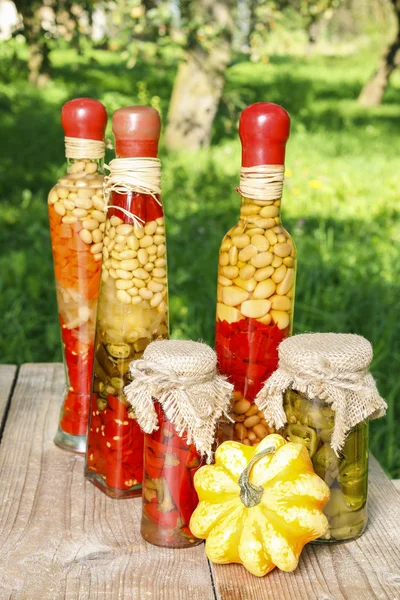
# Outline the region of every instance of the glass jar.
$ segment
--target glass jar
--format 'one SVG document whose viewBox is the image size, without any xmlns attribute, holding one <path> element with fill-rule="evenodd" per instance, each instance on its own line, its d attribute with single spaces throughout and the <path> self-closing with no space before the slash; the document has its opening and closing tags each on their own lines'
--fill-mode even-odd
<svg viewBox="0 0 400 600">
<path fill-rule="evenodd" d="M 338 457 L 330 446 L 335 420 L 335 413 L 326 401 L 318 399 L 311 399 L 296 390 L 285 391 L 283 407 L 288 421 L 282 434 L 288 441 L 303 444 L 309 452 L 315 471 L 330 487 L 331 497 L 324 511 L 329 521 L 329 532 L 315 542 L 333 542 L 353 540 L 361 535 L 365 529 L 367 522 L 368 455 L 368 421 L 359 422 L 347 435 L 344 446 Z"/>
<path fill-rule="evenodd" d="M 59 320 L 61 331 L 66 382 L 66 390 L 61 409 L 58 429 L 54 441 L 61 448 L 81 453 L 85 452 L 91 386 L 97 301 L 100 279 L 105 217 L 102 189 L 103 183 L 103 159 L 86 158 L 68 159 L 66 173 L 51 190 L 48 197 L 48 207 Z M 69 112 L 69 117 L 73 118 L 77 110 L 83 107 L 84 120 L 99 118 L 100 136 L 104 136 L 107 115 L 102 104 L 90 99 L 78 99 L 64 105 L 63 113 Z M 64 128 L 68 134 L 66 122 L 63 121 Z"/>
<path fill-rule="evenodd" d="M 176 548 L 184 548 L 196 545 L 203 541 L 193 536 L 189 528 L 189 524 L 191 516 L 198 503 L 198 499 L 193 482 L 194 474 L 201 465 L 201 459 L 194 444 L 187 445 L 187 436 L 179 437 L 173 425 L 167 419 L 164 412 L 159 403 L 155 401 L 154 405 L 158 419 L 159 429 L 151 434 L 145 434 L 144 447 L 144 457 L 143 508 L 141 526 L 141 533 L 145 540 L 157 546 Z"/>
<path fill-rule="evenodd" d="M 113 191 L 110 198 L 105 227 L 101 289 L 99 295 L 96 334 L 93 381 L 88 436 L 88 443 L 85 476 L 109 496 L 120 498 L 140 496 L 143 476 L 143 434 L 127 401 L 123 389 L 130 382 L 129 365 L 132 360 L 141 358 L 144 350 L 151 341 L 168 337 L 168 299 L 164 218 L 160 197 L 137 192 L 121 193 Z M 121 117 L 132 116 L 134 127 L 140 127 L 142 115 L 148 116 L 146 110 L 153 111 L 149 118 L 155 118 L 159 136 L 160 120 L 158 113 L 148 107 L 130 107 L 115 112 L 113 119 L 113 129 L 116 139 L 116 148 L 118 153 L 118 137 L 115 131 Z M 130 215 L 134 215 L 144 226 L 138 226 Z M 136 129 L 132 135 L 140 135 Z"/>
<path fill-rule="evenodd" d="M 293 241 L 281 222 L 281 198 L 264 199 L 254 199 L 242 196 L 239 221 L 223 239 L 219 254 L 215 348 L 217 354 L 219 371 L 228 377 L 234 385 L 234 398 L 230 415 L 234 422 L 222 421 L 218 433 L 218 443 L 231 439 L 253 446 L 274 430 L 269 427 L 254 401 L 263 384 L 278 366 L 278 347 L 281 341 L 291 335 L 293 316 L 296 266 L 296 254 Z M 289 117 L 284 109 L 268 103 L 259 103 L 249 107 L 242 112 L 239 128 L 243 153 L 242 163 L 244 168 L 266 164 L 272 160 L 283 178 L 284 147 L 289 133 Z M 279 142 L 278 153 L 273 154 L 274 144 Z M 279 124 L 279 135 L 276 130 Z"/>
</svg>

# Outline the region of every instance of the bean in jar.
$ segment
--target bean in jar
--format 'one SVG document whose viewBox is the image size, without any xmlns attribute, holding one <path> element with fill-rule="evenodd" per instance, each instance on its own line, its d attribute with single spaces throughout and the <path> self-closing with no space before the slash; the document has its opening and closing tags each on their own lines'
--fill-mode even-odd
<svg viewBox="0 0 400 600">
<path fill-rule="evenodd" d="M 92 371 L 97 300 L 100 281 L 105 215 L 103 211 L 102 188 L 103 177 L 100 171 L 101 167 L 98 162 L 89 160 L 70 161 L 68 172 L 49 193 L 48 204 L 58 310 L 67 378 L 68 391 L 64 400 L 56 442 L 63 447 L 71 445 L 68 436 L 86 436 L 87 428 Z M 78 448 L 83 453 L 86 443 L 84 437 Z"/>
<path fill-rule="evenodd" d="M 168 300 L 165 227 L 163 209 L 159 195 L 129 191 L 123 193 L 113 190 L 108 205 L 104 239 L 101 289 L 98 303 L 93 380 L 85 476 L 110 497 L 125 498 L 140 495 L 143 477 L 143 450 L 144 436 L 126 399 L 124 388 L 131 380 L 129 370 L 130 361 L 140 359 L 147 345 L 152 341 L 168 337 Z M 114 112 L 113 123 L 117 153 L 128 159 L 130 147 L 143 153 L 147 146 L 137 145 L 143 132 L 149 133 L 149 127 L 142 126 L 142 119 L 149 119 L 154 133 L 153 145 L 156 152 L 160 127 L 160 118 L 157 112 L 149 107 L 129 107 Z"/>
<path fill-rule="evenodd" d="M 354 539 L 362 534 L 366 526 L 367 520 L 368 455 L 368 424 L 365 420 L 353 427 L 347 435 L 343 448 L 337 456 L 330 444 L 335 422 L 335 413 L 326 401 L 315 399 L 311 400 L 306 395 L 294 390 L 286 390 L 283 406 L 287 419 L 287 424 L 282 434 L 288 441 L 302 444 L 306 447 L 310 455 L 315 471 L 330 487 L 331 497 L 324 511 L 329 521 L 329 532 L 318 541 L 343 541 Z"/>
<path fill-rule="evenodd" d="M 103 256 L 101 294 L 99 298 L 91 417 L 88 438 L 87 472 L 97 473 L 96 481 L 101 486 L 105 485 L 109 494 L 118 496 L 122 492 L 140 493 L 143 474 L 143 435 L 132 413 L 128 411 L 123 389 L 130 380 L 129 365 L 132 360 L 141 358 L 144 350 L 151 341 L 168 337 L 166 254 L 164 220 L 162 209 L 153 198 L 135 194 L 131 198 L 130 209 L 145 220 L 145 227 L 137 227 L 130 223 L 130 218 L 117 216 L 117 209 L 110 209 L 106 225 Z M 113 204 L 126 203 L 127 198 L 114 194 Z M 122 451 L 123 463 L 118 462 Z M 139 203 L 143 207 L 139 213 Z M 123 418 L 121 423 L 120 412 Z"/>
<path fill-rule="evenodd" d="M 220 372 L 228 376 L 235 389 L 231 414 L 234 424 L 222 421 L 218 434 L 219 443 L 231 438 L 253 447 L 274 430 L 269 426 L 253 401 L 265 381 L 278 368 L 278 345 L 291 334 L 293 315 L 296 266 L 296 252 L 292 239 L 281 223 L 281 199 L 255 198 L 242 196 L 239 222 L 224 236 L 219 253 L 215 346 Z M 279 156 L 274 156 L 274 164 L 279 165 L 283 176 L 284 147 L 289 133 L 289 117 L 284 109 L 268 103 L 259 103 L 245 109 L 242 114 L 239 127 L 242 144 L 242 164 L 247 169 L 259 166 L 262 157 L 267 165 L 275 142 L 270 140 L 277 122 L 283 123 L 279 136 Z"/>
<path fill-rule="evenodd" d="M 58 310 L 66 375 L 67 388 L 61 411 L 58 430 L 54 442 L 63 449 L 85 452 L 89 409 L 94 349 L 95 321 L 100 280 L 105 218 L 102 190 L 103 182 L 103 158 L 89 158 L 94 143 L 96 154 L 104 154 L 104 132 L 107 116 L 104 106 L 94 99 L 78 99 L 65 103 L 62 113 L 63 126 L 66 136 L 73 136 L 74 141 L 81 143 L 80 152 L 89 156 L 85 158 L 68 158 L 67 171 L 48 194 L 48 207 Z M 66 155 L 70 154 L 70 147 L 66 144 Z"/>
</svg>

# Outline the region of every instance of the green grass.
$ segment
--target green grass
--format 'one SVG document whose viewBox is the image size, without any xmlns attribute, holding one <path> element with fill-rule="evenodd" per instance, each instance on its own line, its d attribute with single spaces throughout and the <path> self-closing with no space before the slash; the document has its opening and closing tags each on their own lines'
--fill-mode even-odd
<svg viewBox="0 0 400 600">
<path fill-rule="evenodd" d="M 396 75 L 381 107 L 365 111 L 355 103 L 360 88 L 374 65 L 374 56 L 368 53 L 345 57 L 272 57 L 268 64 L 253 64 L 238 60 L 228 71 L 224 96 L 215 124 L 212 149 L 189 156 L 185 151 L 172 155 L 161 149 L 164 168 L 163 186 L 168 228 L 171 317 L 172 336 L 213 341 L 217 255 L 221 238 L 238 217 L 239 198 L 234 190 L 238 182 L 240 150 L 236 132 L 238 114 L 245 105 L 262 99 L 280 103 L 292 113 L 292 132 L 287 153 L 288 174 L 283 201 L 284 222 L 296 241 L 299 259 L 295 325 L 295 332 L 314 331 L 355 332 L 366 336 L 375 346 L 373 373 L 389 405 L 388 416 L 371 424 L 371 448 L 389 473 L 400 478 L 400 445 L 397 429 L 400 422 L 400 308 L 400 206 L 398 195 L 400 108 L 400 76 Z M 60 110 L 62 103 L 73 96 L 90 95 L 105 102 L 110 112 L 123 105 L 150 102 L 161 109 L 165 121 L 176 64 L 172 55 L 161 63 L 139 64 L 130 72 L 120 62 L 119 55 L 93 50 L 84 59 L 70 50 L 53 52 L 54 79 L 47 89 L 37 90 L 26 84 L 23 59 L 13 56 L 9 46 L 3 44 L 0 72 L 0 114 L 3 135 L 0 150 L 1 229 L 0 284 L 0 310 L 3 320 L 0 344 L 1 362 L 52 361 L 61 359 L 45 195 L 62 172 L 64 162 Z"/>
</svg>

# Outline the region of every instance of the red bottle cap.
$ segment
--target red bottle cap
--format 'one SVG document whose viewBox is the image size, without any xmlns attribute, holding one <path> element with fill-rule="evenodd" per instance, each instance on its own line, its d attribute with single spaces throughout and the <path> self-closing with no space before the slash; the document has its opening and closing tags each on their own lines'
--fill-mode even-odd
<svg viewBox="0 0 400 600">
<path fill-rule="evenodd" d="M 79 138 L 103 141 L 104 135 L 107 122 L 107 113 L 103 104 L 96 100 L 89 98 L 76 98 L 63 105 L 61 119 L 62 125 L 66 137 Z"/>
<path fill-rule="evenodd" d="M 249 106 L 242 111 L 239 124 L 239 134 L 242 145 L 242 166 L 247 167 L 270 164 L 284 165 L 285 151 L 286 142 L 289 136 L 290 126 L 290 117 L 286 110 L 280 106 L 272 103 L 260 102 Z"/>
<path fill-rule="evenodd" d="M 158 145 L 161 128 L 161 119 L 158 111 L 151 107 L 147 106 L 131 106 L 119 109 L 114 113 L 112 121 L 112 128 L 115 138 L 115 150 L 116 156 L 123 158 L 136 157 L 149 157 L 153 158 L 157 157 L 158 151 Z"/>
</svg>

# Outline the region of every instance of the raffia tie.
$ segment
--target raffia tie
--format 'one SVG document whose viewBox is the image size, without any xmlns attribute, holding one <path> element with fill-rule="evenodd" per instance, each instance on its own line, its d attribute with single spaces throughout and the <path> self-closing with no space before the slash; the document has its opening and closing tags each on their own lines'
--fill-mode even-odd
<svg viewBox="0 0 400 600">
<path fill-rule="evenodd" d="M 135 226 L 142 227 L 144 222 L 141 218 L 124 208 L 109 204 L 112 192 L 116 192 L 122 194 L 128 194 L 133 192 L 151 195 L 161 207 L 161 203 L 159 196 L 161 193 L 161 161 L 157 158 L 117 158 L 110 161 L 110 165 L 104 165 L 104 168 L 109 171 L 109 175 L 104 178 L 103 192 L 105 204 L 105 212 L 112 208 L 120 211 L 130 218 L 131 218 Z"/>
<path fill-rule="evenodd" d="M 172 340 L 152 342 L 146 349 L 143 358 L 132 362 L 130 366 L 130 372 L 133 380 L 124 390 L 127 400 L 133 407 L 138 424 L 146 434 L 159 429 L 157 414 L 154 407 L 154 400 L 158 401 L 162 407 L 168 420 L 172 423 L 179 436 L 186 435 L 188 445 L 194 443 L 199 453 L 206 456 L 207 462 L 211 463 L 216 424 L 221 415 L 227 413 L 233 387 L 223 376 L 217 374 L 214 353 L 211 348 L 201 343 Z M 180 357 L 174 352 L 179 347 Z M 187 363 L 185 368 L 185 355 L 187 355 Z M 161 360 L 153 360 L 159 356 Z M 168 354 L 171 347 L 173 352 Z M 204 361 L 201 355 L 203 351 Z"/>
<path fill-rule="evenodd" d="M 323 357 L 313 356 L 313 368 L 308 368 L 302 365 L 300 373 L 298 365 L 294 366 L 282 359 L 280 354 L 279 367 L 265 383 L 255 400 L 256 404 L 263 413 L 267 422 L 278 430 L 283 428 L 287 421 L 283 405 L 284 392 L 289 388 L 305 394 L 311 399 L 320 399 L 330 405 L 335 414 L 335 423 L 330 445 L 338 456 L 343 447 L 347 433 L 357 424 L 367 419 L 374 419 L 384 415 L 387 407 L 386 402 L 380 397 L 375 381 L 366 367 L 352 372 L 330 365 Z M 289 342 L 302 336 L 294 336 L 283 343 Z M 313 334 L 316 336 L 333 334 Z"/>
<path fill-rule="evenodd" d="M 106 144 L 104 140 L 94 140 L 70 137 L 65 137 L 65 155 L 67 158 L 78 159 L 100 159 L 104 158 Z"/>
<path fill-rule="evenodd" d="M 279 200 L 282 196 L 284 177 L 284 165 L 259 165 L 251 167 L 241 167 L 240 176 L 240 184 L 236 191 L 243 197 L 261 201 Z"/>
</svg>

